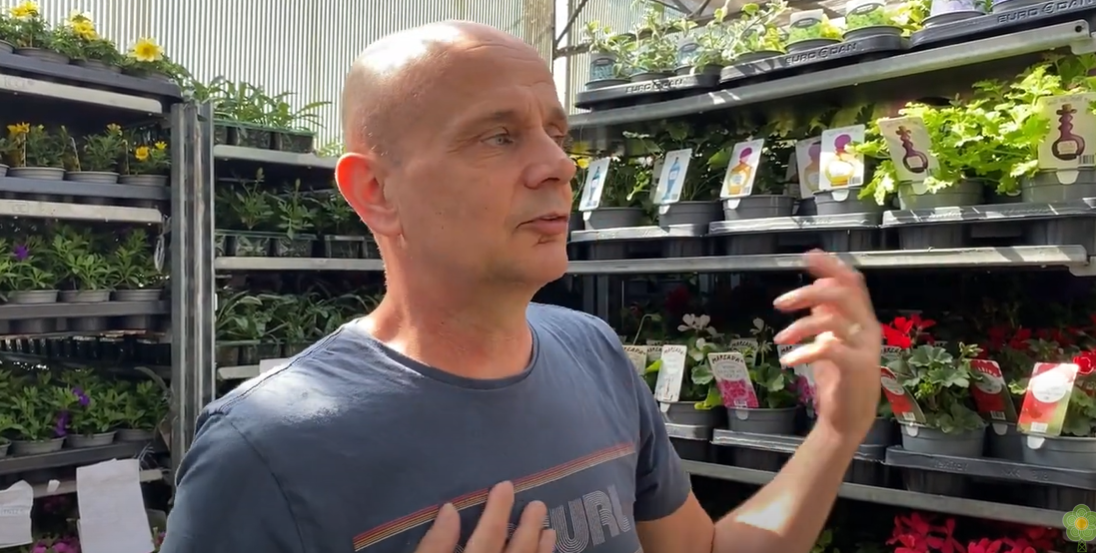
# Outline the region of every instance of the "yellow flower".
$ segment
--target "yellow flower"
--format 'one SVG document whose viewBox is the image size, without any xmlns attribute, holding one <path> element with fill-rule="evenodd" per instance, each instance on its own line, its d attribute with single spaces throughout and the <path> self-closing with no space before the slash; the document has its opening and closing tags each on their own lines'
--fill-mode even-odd
<svg viewBox="0 0 1096 553">
<path fill-rule="evenodd" d="M 579 157 L 575 159 L 577 167 L 581 169 L 587 169 L 590 163 L 589 158 L 583 157 Z"/>
<path fill-rule="evenodd" d="M 155 62 L 163 60 L 163 49 L 151 39 L 147 38 L 140 38 L 133 47 L 130 55 L 138 61 L 145 62 Z"/>
<path fill-rule="evenodd" d="M 7 125 L 7 129 L 11 135 L 20 135 L 27 134 L 30 130 L 30 123 L 20 123 L 18 124 Z"/>
<path fill-rule="evenodd" d="M 107 125 L 106 129 L 107 129 L 108 134 L 114 135 L 121 134 L 122 131 L 120 126 L 114 123 Z"/>
<path fill-rule="evenodd" d="M 154 144 L 155 149 L 158 150 L 162 151 L 166 149 L 167 145 L 164 141 L 159 141 Z"/>
<path fill-rule="evenodd" d="M 99 37 L 93 24 L 89 21 L 75 21 L 71 23 L 70 28 L 73 33 L 79 37 L 86 40 L 93 40 Z"/>
<path fill-rule="evenodd" d="M 9 11 L 12 17 L 23 19 L 37 17 L 39 14 L 39 8 L 36 2 L 28 0 L 10 8 Z"/>
<path fill-rule="evenodd" d="M 140 161 L 144 161 L 148 159 L 150 155 L 150 151 L 149 147 L 145 146 L 141 146 L 135 149 L 134 155 L 136 159 Z"/>
</svg>

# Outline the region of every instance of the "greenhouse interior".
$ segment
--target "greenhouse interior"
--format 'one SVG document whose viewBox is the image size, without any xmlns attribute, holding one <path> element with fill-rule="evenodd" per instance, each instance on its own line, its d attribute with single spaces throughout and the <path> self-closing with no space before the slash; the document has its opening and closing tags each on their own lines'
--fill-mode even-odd
<svg viewBox="0 0 1096 553">
<path fill-rule="evenodd" d="M 302 2 L 287 13 L 261 13 L 241 1 L 0 1 L 0 395 L 0 553 L 149 553 L 160 549 L 171 510 L 176 469 L 192 442 L 201 409 L 246 381 L 273 370 L 344 323 L 370 312 L 384 296 L 383 266 L 374 238 L 335 188 L 341 82 L 353 58 L 373 39 L 431 21 L 465 18 L 498 27 L 531 43 L 551 66 L 572 127 L 566 149 L 576 164 L 567 275 L 542 289 L 536 300 L 594 314 L 615 328 L 627 355 L 661 407 L 667 431 L 704 509 L 719 517 L 771 481 L 813 426 L 815 385 L 811 366 L 782 366 L 773 333 L 791 321 L 771 308 L 773 299 L 805 282 L 803 252 L 819 247 L 863 272 L 883 331 L 880 402 L 875 422 L 856 454 L 813 553 L 1033 553 L 1083 551 L 1096 535 L 1096 347 L 1096 3 L 1086 0 L 770 0 L 603 0 L 427 2 L 377 17 L 374 2 Z M 571 543 L 591 529 L 577 522 L 558 537 Z"/>
</svg>

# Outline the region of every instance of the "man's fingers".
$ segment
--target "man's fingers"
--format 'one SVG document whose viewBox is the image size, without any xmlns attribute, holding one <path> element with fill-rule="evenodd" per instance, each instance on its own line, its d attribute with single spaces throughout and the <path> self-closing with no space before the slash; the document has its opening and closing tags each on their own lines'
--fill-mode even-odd
<svg viewBox="0 0 1096 553">
<path fill-rule="evenodd" d="M 854 324 L 833 310 L 817 309 L 813 314 L 799 319 L 778 333 L 774 338 L 774 342 L 780 344 L 797 344 L 826 332 L 831 332 L 836 336 L 846 340 L 852 338 L 847 333 Z"/>
<path fill-rule="evenodd" d="M 863 325 L 875 320 L 870 303 L 863 300 L 862 296 L 833 279 L 826 278 L 784 294 L 774 301 L 774 307 L 786 312 L 805 310 L 824 305 L 833 306 L 852 322 Z"/>
<path fill-rule="evenodd" d="M 556 541 L 556 532 L 552 529 L 545 529 L 541 532 L 539 545 L 537 549 L 537 553 L 552 553 L 555 551 Z"/>
<path fill-rule="evenodd" d="M 449 553 L 456 549 L 460 536 L 460 518 L 457 509 L 451 504 L 447 503 L 441 507 L 434 522 L 421 541 L 415 553 Z"/>
<path fill-rule="evenodd" d="M 853 349 L 842 342 L 830 333 L 820 334 L 814 342 L 797 347 L 781 357 L 780 361 L 785 366 L 793 366 L 814 363 L 821 360 L 827 360 L 839 367 L 855 367 L 856 363 Z"/>
<path fill-rule="evenodd" d="M 540 501 L 533 501 L 524 508 L 519 523 L 506 548 L 506 553 L 539 553 L 543 533 L 547 530 L 544 526 L 548 514 L 546 505 Z"/>
<path fill-rule="evenodd" d="M 509 482 L 502 482 L 490 490 L 484 511 L 465 548 L 466 553 L 503 553 L 506 544 L 511 511 L 515 500 L 514 486 Z"/>
</svg>

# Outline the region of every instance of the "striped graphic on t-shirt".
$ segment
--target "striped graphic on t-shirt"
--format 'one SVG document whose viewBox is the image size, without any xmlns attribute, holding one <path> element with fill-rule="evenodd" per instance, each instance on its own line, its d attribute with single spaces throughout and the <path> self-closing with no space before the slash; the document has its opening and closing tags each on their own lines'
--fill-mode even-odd
<svg viewBox="0 0 1096 553">
<path fill-rule="evenodd" d="M 635 443 L 623 443 L 590 454 L 535 474 L 514 480 L 515 493 L 527 491 L 554 482 L 599 465 L 633 454 L 635 450 Z M 392 537 L 412 529 L 432 522 L 436 517 L 441 505 L 434 505 L 384 524 L 354 537 L 354 551 L 358 552 Z M 486 502 L 489 489 L 484 489 L 458 497 L 450 502 L 459 510 L 481 505 Z"/>
</svg>

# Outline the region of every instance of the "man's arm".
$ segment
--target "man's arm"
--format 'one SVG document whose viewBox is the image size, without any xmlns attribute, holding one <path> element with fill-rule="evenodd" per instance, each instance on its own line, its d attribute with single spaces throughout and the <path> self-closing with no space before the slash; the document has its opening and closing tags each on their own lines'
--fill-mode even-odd
<svg viewBox="0 0 1096 553">
<path fill-rule="evenodd" d="M 297 524 L 279 485 L 265 461 L 225 415 L 214 413 L 201 423 L 192 446 L 181 462 L 174 504 L 168 519 L 168 529 L 160 553 L 233 553 L 246 550 L 274 553 L 305 553 Z"/>
</svg>

